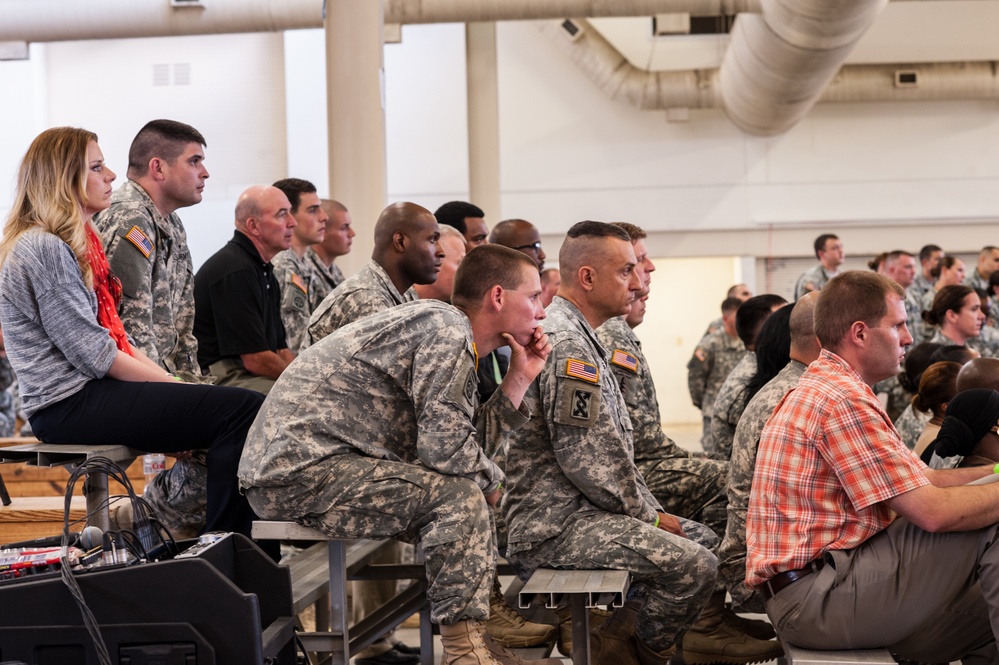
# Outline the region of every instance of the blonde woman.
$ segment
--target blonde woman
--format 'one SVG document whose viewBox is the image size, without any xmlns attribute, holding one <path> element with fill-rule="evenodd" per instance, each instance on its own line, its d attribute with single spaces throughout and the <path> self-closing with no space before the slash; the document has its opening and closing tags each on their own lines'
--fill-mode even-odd
<svg viewBox="0 0 999 665">
<path fill-rule="evenodd" d="M 36 436 L 47 443 L 124 444 L 143 451 L 175 453 L 198 448 L 208 449 L 208 495 L 206 530 L 238 531 L 247 535 L 254 515 L 238 489 L 236 471 L 247 431 L 262 403 L 262 396 L 247 390 L 180 383 L 131 345 L 116 311 L 121 296 L 120 285 L 112 273 L 90 218 L 109 205 L 115 175 L 105 163 L 95 133 L 76 128 L 62 127 L 46 130 L 32 142 L 20 165 L 13 207 L 5 225 L 0 250 L 0 315 L 8 357 L 18 377 L 26 415 Z"/>
</svg>

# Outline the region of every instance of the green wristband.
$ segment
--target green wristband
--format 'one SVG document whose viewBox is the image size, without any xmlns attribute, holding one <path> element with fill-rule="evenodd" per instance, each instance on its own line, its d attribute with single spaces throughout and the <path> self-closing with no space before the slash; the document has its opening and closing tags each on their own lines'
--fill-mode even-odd
<svg viewBox="0 0 999 665">
<path fill-rule="evenodd" d="M 994 465 L 993 470 L 993 474 L 999 474 L 999 463 L 998 463 Z"/>
<path fill-rule="evenodd" d="M 653 526 L 657 529 L 660 523 L 660 518 L 658 514 L 655 522 Z M 999 467 L 999 464 L 997 464 L 997 467 Z"/>
</svg>

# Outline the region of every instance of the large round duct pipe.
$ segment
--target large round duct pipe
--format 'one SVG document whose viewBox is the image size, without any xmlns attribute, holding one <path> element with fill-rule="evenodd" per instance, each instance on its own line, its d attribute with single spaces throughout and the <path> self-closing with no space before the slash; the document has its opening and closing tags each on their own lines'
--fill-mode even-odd
<svg viewBox="0 0 999 665">
<path fill-rule="evenodd" d="M 736 20 L 720 71 L 720 90 L 726 112 L 732 121 L 746 132 L 757 135 L 771 135 L 784 132 L 801 120 L 818 100 L 853 48 L 887 4 L 888 0 L 763 0 L 761 14 L 741 14 Z"/>
<path fill-rule="evenodd" d="M 637 68 L 628 62 L 626 58 L 583 19 L 574 17 L 571 21 L 579 30 L 570 31 L 565 22 L 545 22 L 538 27 L 571 59 L 575 62 L 600 89 L 612 99 L 622 100 L 639 109 L 646 110 L 674 108 L 713 108 L 720 105 L 716 82 L 718 69 L 651 72 Z"/>
<path fill-rule="evenodd" d="M 69 2 L 65 0 L 1 0 L 0 5 L 0 41 L 45 42 L 91 39 L 105 39 L 234 33 L 266 32 L 323 27 L 323 0 L 207 0 L 201 1 L 167 0 L 102 0 Z"/>
<path fill-rule="evenodd" d="M 743 12 L 760 12 L 760 0 L 510 0 L 385 0 L 385 19 L 387 23 L 411 24 L 486 21 L 529 20 L 574 17 L 651 16 L 668 13 L 685 13 L 695 16 L 733 15 Z"/>
</svg>

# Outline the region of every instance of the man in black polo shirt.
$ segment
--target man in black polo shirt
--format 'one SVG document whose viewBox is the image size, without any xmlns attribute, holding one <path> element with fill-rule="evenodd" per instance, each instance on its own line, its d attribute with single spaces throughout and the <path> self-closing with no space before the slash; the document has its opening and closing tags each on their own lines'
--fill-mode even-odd
<svg viewBox="0 0 999 665">
<path fill-rule="evenodd" d="M 198 340 L 198 359 L 201 367 L 210 371 L 220 385 L 238 386 L 266 393 L 295 356 L 287 347 L 284 328 L 280 317 L 281 295 L 270 261 L 280 251 L 289 247 L 295 222 L 288 199 L 282 191 L 272 186 L 255 186 L 246 190 L 238 199 L 235 212 L 235 230 L 232 240 L 204 263 L 194 278 L 195 315 L 194 332 Z"/>
</svg>

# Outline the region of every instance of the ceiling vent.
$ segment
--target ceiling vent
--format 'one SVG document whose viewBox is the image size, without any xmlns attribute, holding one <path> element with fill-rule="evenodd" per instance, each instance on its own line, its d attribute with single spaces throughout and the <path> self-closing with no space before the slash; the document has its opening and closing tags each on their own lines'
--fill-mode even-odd
<svg viewBox="0 0 999 665">
<path fill-rule="evenodd" d="M 896 88 L 915 88 L 919 87 L 918 74 L 918 70 L 896 70 L 894 74 L 894 84 Z"/>
</svg>

